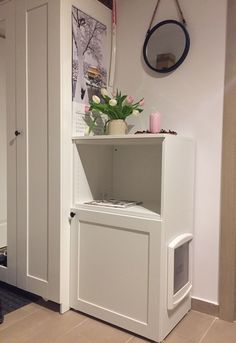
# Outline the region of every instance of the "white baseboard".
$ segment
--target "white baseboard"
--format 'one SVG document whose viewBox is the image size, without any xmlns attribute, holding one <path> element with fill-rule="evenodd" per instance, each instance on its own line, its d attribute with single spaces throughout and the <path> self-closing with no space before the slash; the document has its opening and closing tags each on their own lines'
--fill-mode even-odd
<svg viewBox="0 0 236 343">
<path fill-rule="evenodd" d="M 215 303 L 209 302 L 201 299 L 195 298 L 192 297 L 191 306 L 192 310 L 198 311 L 204 313 L 218 317 L 219 315 L 219 305 Z"/>
</svg>

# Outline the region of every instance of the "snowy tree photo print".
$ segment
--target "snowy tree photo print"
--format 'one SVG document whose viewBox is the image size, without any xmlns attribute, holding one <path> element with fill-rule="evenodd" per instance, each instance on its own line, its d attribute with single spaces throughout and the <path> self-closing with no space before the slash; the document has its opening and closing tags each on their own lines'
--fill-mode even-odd
<svg viewBox="0 0 236 343">
<path fill-rule="evenodd" d="M 107 79 L 107 63 L 106 59 L 107 55 L 107 27 L 97 20 L 86 14 L 74 6 L 72 8 L 72 35 L 73 39 L 72 54 L 72 92 L 73 102 L 84 104 L 88 104 L 93 95 L 99 95 L 101 87 L 106 87 Z"/>
</svg>

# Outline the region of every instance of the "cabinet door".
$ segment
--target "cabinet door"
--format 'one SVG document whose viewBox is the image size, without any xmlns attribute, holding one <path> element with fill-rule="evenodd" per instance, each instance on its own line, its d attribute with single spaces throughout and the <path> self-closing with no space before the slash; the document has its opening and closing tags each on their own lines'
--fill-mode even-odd
<svg viewBox="0 0 236 343">
<path fill-rule="evenodd" d="M 83 210 L 78 212 L 78 220 L 74 219 L 71 231 L 71 307 L 149 338 L 156 339 L 159 331 L 160 284 L 161 242 L 161 222 L 157 221 Z"/>
<path fill-rule="evenodd" d="M 15 33 L 14 10 L 14 2 L 7 2 L 0 5 L 0 34 L 6 38 L 0 38 L 0 232 L 2 245 L 7 245 L 8 256 L 7 263 L 7 267 L 0 266 L 0 280 L 15 285 L 16 283 L 16 143 L 14 134 L 15 128 Z"/>
<path fill-rule="evenodd" d="M 16 0 L 16 78 L 17 130 L 21 133 L 17 138 L 17 269 L 17 286 L 26 290 L 55 301 L 59 301 L 59 283 L 60 211 L 60 0 Z"/>
</svg>

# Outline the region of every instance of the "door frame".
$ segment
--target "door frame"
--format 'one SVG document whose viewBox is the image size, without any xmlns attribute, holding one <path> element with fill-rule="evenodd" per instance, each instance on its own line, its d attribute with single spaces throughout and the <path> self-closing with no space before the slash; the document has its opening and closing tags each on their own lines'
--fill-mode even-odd
<svg viewBox="0 0 236 343">
<path fill-rule="evenodd" d="M 236 2 L 233 0 L 228 0 L 227 17 L 226 51 L 225 72 L 224 102 L 223 125 L 222 163 L 221 194 L 221 222 L 220 245 L 219 278 L 219 318 L 233 322 L 236 318 L 236 177 L 236 136 L 235 132 L 236 122 L 235 110 L 236 104 L 236 100 L 235 96 L 236 88 L 235 80 L 236 74 L 236 48 L 235 43 L 236 21 Z"/>
</svg>

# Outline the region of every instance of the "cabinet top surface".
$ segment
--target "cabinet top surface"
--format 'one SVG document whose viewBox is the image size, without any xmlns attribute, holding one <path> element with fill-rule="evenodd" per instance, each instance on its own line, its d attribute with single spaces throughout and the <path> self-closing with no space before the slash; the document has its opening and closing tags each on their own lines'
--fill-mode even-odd
<svg viewBox="0 0 236 343">
<path fill-rule="evenodd" d="M 86 136 L 78 136 L 72 137 L 73 142 L 77 144 L 112 144 L 110 145 L 117 144 L 160 144 L 166 139 L 173 139 L 184 138 L 186 137 L 167 134 L 129 134 L 125 135 L 108 135 Z"/>
</svg>

